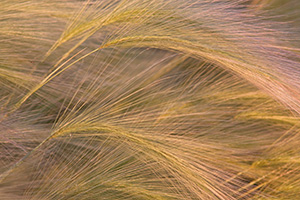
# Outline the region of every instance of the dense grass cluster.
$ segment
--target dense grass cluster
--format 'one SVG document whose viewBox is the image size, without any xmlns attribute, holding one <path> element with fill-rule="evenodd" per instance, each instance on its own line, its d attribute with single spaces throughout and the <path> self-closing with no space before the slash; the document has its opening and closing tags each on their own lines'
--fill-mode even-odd
<svg viewBox="0 0 300 200">
<path fill-rule="evenodd" d="M 0 0 L 0 199 L 104 199 L 115 200 L 120 199 L 189 200 L 240 199 L 299 199 L 300 189 L 300 28 L 300 2 L 295 0 L 99 0 Z"/>
</svg>

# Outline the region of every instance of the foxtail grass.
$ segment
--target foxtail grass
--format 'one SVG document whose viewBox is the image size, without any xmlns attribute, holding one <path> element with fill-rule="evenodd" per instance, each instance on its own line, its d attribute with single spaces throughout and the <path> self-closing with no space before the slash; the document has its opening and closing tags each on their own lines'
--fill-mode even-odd
<svg viewBox="0 0 300 200">
<path fill-rule="evenodd" d="M 199 199 L 299 199 L 300 187 L 300 82 L 299 29 L 300 5 L 297 0 L 280 1 L 276 0 L 215 0 L 107 0 L 103 1 L 51 0 L 1 0 L 0 5 L 0 149 L 0 199 L 158 199 L 162 200 Z"/>
</svg>

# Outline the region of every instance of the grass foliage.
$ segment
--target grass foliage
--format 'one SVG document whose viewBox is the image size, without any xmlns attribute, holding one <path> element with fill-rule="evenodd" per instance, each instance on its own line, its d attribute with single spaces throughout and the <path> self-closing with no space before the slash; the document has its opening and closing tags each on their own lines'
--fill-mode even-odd
<svg viewBox="0 0 300 200">
<path fill-rule="evenodd" d="M 194 199 L 299 199 L 300 185 L 300 49 L 300 5 L 298 0 L 213 0 L 64 0 L 0 0 L 0 7 L 0 174 L 0 199 L 153 199 L 157 200 Z"/>
</svg>

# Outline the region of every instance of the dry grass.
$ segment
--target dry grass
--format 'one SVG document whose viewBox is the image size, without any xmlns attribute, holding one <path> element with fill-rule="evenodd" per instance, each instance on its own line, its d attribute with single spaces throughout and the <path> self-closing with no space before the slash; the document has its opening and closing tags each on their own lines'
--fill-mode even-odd
<svg viewBox="0 0 300 200">
<path fill-rule="evenodd" d="M 299 118 L 300 110 L 299 3 L 295 0 L 283 2 L 278 0 L 199 1 L 191 0 L 110 0 L 100 1 L 54 0 L 37 1 L 4 0 L 0 2 L 0 130 L 0 198 L 5 199 L 232 199 L 299 199 L 300 185 L 300 134 Z"/>
</svg>

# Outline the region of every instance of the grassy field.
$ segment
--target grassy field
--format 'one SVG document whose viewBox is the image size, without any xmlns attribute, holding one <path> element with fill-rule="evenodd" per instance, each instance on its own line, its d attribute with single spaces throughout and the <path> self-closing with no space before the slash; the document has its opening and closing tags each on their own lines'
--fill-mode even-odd
<svg viewBox="0 0 300 200">
<path fill-rule="evenodd" d="M 296 200 L 300 198 L 300 1 L 293 0 L 116 0 L 0 0 L 0 199 L 66 199 L 105 199 L 109 200 L 128 199 L 178 200 L 253 199 L 262 200 L 277 199 Z"/>
</svg>

